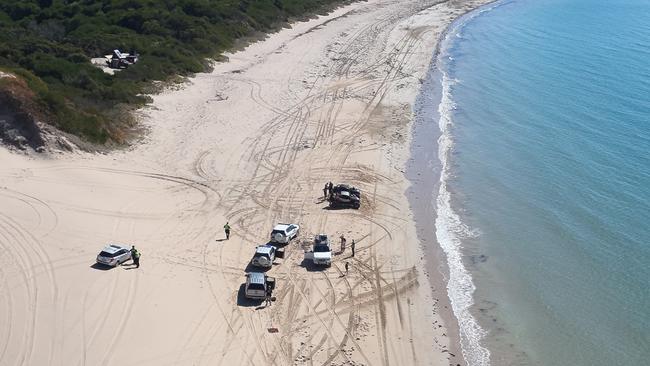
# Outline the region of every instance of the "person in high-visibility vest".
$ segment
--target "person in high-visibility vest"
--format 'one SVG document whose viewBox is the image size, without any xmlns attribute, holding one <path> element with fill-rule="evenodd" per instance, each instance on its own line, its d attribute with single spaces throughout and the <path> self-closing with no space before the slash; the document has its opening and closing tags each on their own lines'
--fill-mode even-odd
<svg viewBox="0 0 650 366">
<path fill-rule="evenodd" d="M 231 227 L 230 227 L 228 222 L 224 225 L 224 229 L 227 241 L 229 239 Z"/>
<path fill-rule="evenodd" d="M 139 268 L 140 260 L 140 255 L 139 251 L 134 247 L 136 246 L 132 246 L 131 250 L 131 255 L 134 265 L 135 263 L 136 268 Z"/>
</svg>

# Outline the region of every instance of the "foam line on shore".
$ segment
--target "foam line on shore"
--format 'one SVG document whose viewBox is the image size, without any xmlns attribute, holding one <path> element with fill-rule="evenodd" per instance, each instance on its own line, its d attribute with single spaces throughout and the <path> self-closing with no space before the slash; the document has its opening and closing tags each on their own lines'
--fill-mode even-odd
<svg viewBox="0 0 650 366">
<path fill-rule="evenodd" d="M 441 75 L 441 100 L 438 108 L 440 136 L 438 140 L 438 156 L 441 166 L 441 170 L 438 193 L 435 197 L 437 216 L 435 222 L 435 229 L 437 240 L 446 255 L 449 272 L 449 279 L 447 283 L 447 289 L 453 312 L 458 321 L 461 346 L 465 360 L 469 366 L 490 366 L 490 351 L 482 345 L 482 340 L 487 334 L 469 310 L 474 303 L 473 295 L 476 289 L 471 275 L 462 260 L 462 247 L 463 239 L 477 235 L 463 221 L 452 206 L 451 195 L 448 185 L 449 180 L 452 175 L 450 163 L 450 158 L 454 147 L 453 130 L 453 112 L 456 107 L 452 95 L 453 85 L 457 83 L 449 74 L 445 67 L 445 59 L 452 60 L 447 52 L 454 39 L 460 36 L 460 30 L 470 21 L 478 16 L 499 6 L 502 3 L 494 3 L 471 12 L 460 18 L 452 24 L 442 38 L 436 57 L 436 64 Z"/>
</svg>

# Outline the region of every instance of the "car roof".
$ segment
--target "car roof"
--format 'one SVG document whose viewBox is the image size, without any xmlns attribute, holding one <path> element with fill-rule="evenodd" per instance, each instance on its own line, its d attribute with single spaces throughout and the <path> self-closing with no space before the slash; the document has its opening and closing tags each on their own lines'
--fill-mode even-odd
<svg viewBox="0 0 650 366">
<path fill-rule="evenodd" d="M 249 282 L 249 283 L 262 284 L 266 283 L 265 282 L 265 274 L 261 272 L 251 272 L 248 274 Z"/>
<path fill-rule="evenodd" d="M 298 225 L 292 224 L 283 223 L 279 223 L 272 229 L 275 230 L 286 230 L 288 227 L 292 225 L 296 226 Z"/>
<path fill-rule="evenodd" d="M 107 245 L 103 250 L 104 251 L 113 254 L 111 253 L 115 253 L 120 250 L 125 249 L 129 250 L 128 249 L 127 247 L 115 244 L 109 244 L 111 245 Z"/>
<path fill-rule="evenodd" d="M 270 245 L 262 245 L 256 247 L 256 253 L 267 254 L 271 253 L 270 252 L 274 247 Z"/>
</svg>

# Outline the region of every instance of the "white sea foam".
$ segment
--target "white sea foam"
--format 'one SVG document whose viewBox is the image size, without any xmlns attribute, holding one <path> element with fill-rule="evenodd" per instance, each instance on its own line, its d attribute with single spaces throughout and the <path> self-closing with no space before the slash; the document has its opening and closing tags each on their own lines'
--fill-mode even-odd
<svg viewBox="0 0 650 366">
<path fill-rule="evenodd" d="M 453 139 L 451 133 L 452 121 L 451 114 L 455 106 L 451 98 L 451 86 L 455 83 L 443 72 L 443 85 L 441 102 L 438 109 L 440 117 L 439 124 L 441 135 L 438 141 L 438 154 L 441 164 L 440 186 L 436 200 L 437 210 L 437 217 L 435 223 L 437 239 L 446 255 L 449 268 L 449 280 L 447 284 L 447 288 L 453 311 L 459 323 L 461 344 L 463 353 L 468 365 L 473 366 L 489 366 L 489 351 L 480 344 L 486 333 L 480 326 L 469 310 L 473 303 L 473 295 L 475 288 L 470 274 L 463 264 L 461 251 L 462 239 L 476 235 L 461 220 L 451 206 L 451 196 L 447 186 L 450 174 L 449 159 L 453 146 Z"/>
<path fill-rule="evenodd" d="M 441 165 L 441 172 L 439 190 L 435 198 L 437 210 L 437 217 L 435 223 L 437 240 L 445 253 L 449 269 L 449 279 L 447 285 L 447 289 L 453 312 L 459 322 L 461 347 L 466 361 L 469 366 L 490 366 L 490 351 L 481 344 L 487 332 L 479 325 L 476 319 L 470 312 L 470 307 L 474 304 L 473 295 L 475 288 L 471 275 L 462 261 L 462 240 L 477 235 L 477 230 L 471 230 L 454 210 L 451 203 L 451 195 L 447 185 L 451 174 L 450 159 L 454 144 L 452 132 L 453 120 L 453 110 L 457 109 L 452 97 L 452 87 L 459 81 L 450 77 L 444 67 L 444 58 L 453 61 L 451 56 L 446 54 L 450 41 L 450 34 L 460 38 L 460 29 L 470 20 L 481 14 L 494 8 L 496 4 L 479 10 L 468 15 L 453 25 L 448 31 L 441 44 L 441 52 L 438 56 L 438 63 L 442 79 L 441 101 L 438 107 L 440 135 L 438 142 L 438 155 Z"/>
</svg>

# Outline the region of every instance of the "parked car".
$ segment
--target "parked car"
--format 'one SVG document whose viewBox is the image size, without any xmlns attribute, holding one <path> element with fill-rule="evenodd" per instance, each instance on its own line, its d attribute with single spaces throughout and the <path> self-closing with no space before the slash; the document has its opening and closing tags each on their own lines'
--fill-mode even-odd
<svg viewBox="0 0 650 366">
<path fill-rule="evenodd" d="M 271 233 L 271 242 L 284 244 L 289 243 L 289 241 L 297 237 L 300 229 L 299 225 L 295 224 L 291 224 L 279 223 L 273 229 Z"/>
<path fill-rule="evenodd" d="M 256 251 L 251 261 L 251 265 L 259 267 L 268 268 L 272 267 L 272 265 L 276 257 L 283 258 L 284 254 L 284 249 L 279 249 L 272 245 L 267 245 L 256 246 Z"/>
<path fill-rule="evenodd" d="M 265 273 L 259 272 L 252 272 L 247 274 L 246 275 L 246 281 L 244 291 L 244 296 L 249 299 L 262 300 L 266 298 L 267 290 L 271 292 L 275 289 L 275 278 L 267 276 Z"/>
<path fill-rule="evenodd" d="M 355 187 L 344 184 L 339 184 L 333 187 L 331 196 L 329 198 L 329 207 L 333 208 L 342 207 L 351 207 L 357 209 L 360 207 L 361 201 L 361 194 L 360 190 Z"/>
<path fill-rule="evenodd" d="M 111 55 L 105 55 L 105 62 L 110 68 L 117 69 L 127 68 L 130 65 L 137 63 L 139 56 L 137 52 L 133 51 L 130 53 L 124 53 L 117 49 L 115 49 Z"/>
<path fill-rule="evenodd" d="M 305 253 L 305 259 L 310 260 L 316 265 L 320 265 L 331 266 L 332 260 L 332 252 L 328 237 L 328 236 L 324 234 L 320 234 L 315 236 L 314 242 L 313 246 L 312 251 Z"/>
<path fill-rule="evenodd" d="M 98 255 L 96 259 L 97 263 L 103 264 L 114 267 L 119 265 L 131 259 L 131 253 L 128 247 L 115 244 L 110 244 L 103 249 Z"/>
</svg>

